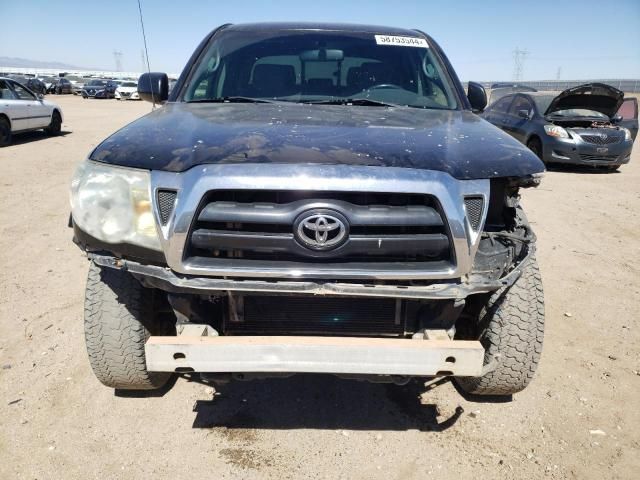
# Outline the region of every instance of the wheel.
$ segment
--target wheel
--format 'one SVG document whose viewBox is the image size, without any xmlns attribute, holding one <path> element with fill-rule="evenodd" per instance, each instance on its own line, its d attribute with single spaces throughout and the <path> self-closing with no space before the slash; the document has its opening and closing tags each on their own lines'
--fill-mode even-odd
<svg viewBox="0 0 640 480">
<path fill-rule="evenodd" d="M 62 123 L 61 117 L 58 111 L 54 111 L 52 114 L 51 121 L 48 127 L 45 128 L 45 132 L 49 135 L 54 136 L 59 134 L 61 130 L 61 121 Z"/>
<path fill-rule="evenodd" d="M 61 93 L 62 95 L 62 90 L 59 86 L 56 90 L 56 94 L 60 95 Z"/>
<path fill-rule="evenodd" d="M 9 122 L 6 118 L 0 118 L 0 147 L 8 146 L 11 142 L 12 138 L 12 134 L 11 129 Z"/>
<path fill-rule="evenodd" d="M 157 290 L 144 288 L 135 278 L 125 271 L 99 267 L 91 261 L 86 288 L 85 301 L 85 340 L 90 363 L 94 373 L 100 382 L 109 387 L 130 390 L 147 390 L 161 388 L 173 375 L 169 372 L 149 372 L 146 368 L 144 344 L 151 334 L 175 334 L 175 327 L 167 317 L 162 318 L 160 306 L 166 301 Z"/>
<path fill-rule="evenodd" d="M 534 137 L 527 142 L 527 147 L 541 159 L 542 159 L 542 153 L 543 151 L 541 141 L 537 138 Z"/>
<path fill-rule="evenodd" d="M 483 395 L 510 395 L 523 390 L 531 381 L 537 368 L 541 356 L 544 332 L 544 301 L 542 283 L 537 262 L 533 256 L 522 271 L 521 275 L 512 286 L 494 292 L 480 313 L 476 327 L 476 334 L 485 349 L 484 365 L 489 365 L 493 363 L 495 368 L 481 377 L 459 377 L 454 380 L 462 390 L 470 394 Z"/>
</svg>

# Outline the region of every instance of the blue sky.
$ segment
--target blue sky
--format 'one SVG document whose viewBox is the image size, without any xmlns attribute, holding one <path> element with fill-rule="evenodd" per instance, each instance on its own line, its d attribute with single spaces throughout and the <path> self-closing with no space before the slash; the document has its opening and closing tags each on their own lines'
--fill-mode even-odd
<svg viewBox="0 0 640 480">
<path fill-rule="evenodd" d="M 191 53 L 203 37 L 219 24 L 278 20 L 333 21 L 387 25 L 422 29 L 431 35 L 443 48 L 462 80 L 511 80 L 513 72 L 513 50 L 517 47 L 530 51 L 524 65 L 524 80 L 554 79 L 561 67 L 560 79 L 612 78 L 640 78 L 640 0 L 594 0 L 480 1 L 421 0 L 383 1 L 369 0 L 263 1 L 182 1 L 142 0 L 152 70 L 180 72 Z M 21 57 L 36 60 L 57 61 L 84 67 L 115 69 L 114 50 L 122 51 L 123 70 L 140 71 L 142 42 L 136 0 L 0 0 L 0 56 Z"/>
</svg>

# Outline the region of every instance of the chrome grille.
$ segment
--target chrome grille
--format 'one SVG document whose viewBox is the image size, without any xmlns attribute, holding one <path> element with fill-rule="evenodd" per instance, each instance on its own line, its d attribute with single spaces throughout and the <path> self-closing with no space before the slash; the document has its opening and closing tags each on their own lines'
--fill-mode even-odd
<svg viewBox="0 0 640 480">
<path fill-rule="evenodd" d="M 335 192 L 276 191 L 220 191 L 209 193 L 197 214 L 195 223 L 190 233 L 187 252 L 188 257 L 211 258 L 232 258 L 265 261 L 315 262 L 320 261 L 343 262 L 429 262 L 450 260 L 452 256 L 447 228 L 437 202 L 430 195 Z M 348 226 L 348 239 L 334 249 L 314 250 L 301 243 L 295 234 L 297 219 L 317 211 L 344 217 Z"/>
</svg>

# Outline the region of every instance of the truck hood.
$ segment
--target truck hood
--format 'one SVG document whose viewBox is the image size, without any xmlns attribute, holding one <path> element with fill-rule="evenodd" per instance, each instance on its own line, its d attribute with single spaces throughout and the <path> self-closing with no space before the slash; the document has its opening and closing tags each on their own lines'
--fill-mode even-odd
<svg viewBox="0 0 640 480">
<path fill-rule="evenodd" d="M 124 127 L 101 143 L 90 155 L 90 159 L 111 164 L 142 169 L 181 172 L 198 165 L 224 163 L 337 164 L 400 167 L 443 171 L 459 179 L 473 179 L 525 175 L 542 172 L 544 167 L 541 161 L 519 142 L 469 111 L 452 111 L 378 107 L 310 105 L 280 102 L 271 104 L 202 104 L 170 103 Z"/>
<path fill-rule="evenodd" d="M 612 86 L 601 83 L 589 83 L 582 85 L 570 88 L 562 92 L 552 100 L 544 115 L 546 116 L 558 111 L 570 109 L 584 109 L 596 111 L 602 113 L 610 118 L 616 114 L 624 100 L 624 93 Z"/>
</svg>

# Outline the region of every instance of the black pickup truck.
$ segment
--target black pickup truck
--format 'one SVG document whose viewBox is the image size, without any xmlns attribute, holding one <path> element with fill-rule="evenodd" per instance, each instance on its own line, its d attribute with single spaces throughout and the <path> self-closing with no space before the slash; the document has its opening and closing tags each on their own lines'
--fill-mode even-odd
<svg viewBox="0 0 640 480">
<path fill-rule="evenodd" d="M 151 389 L 163 386 L 174 372 L 201 372 L 218 377 L 242 379 L 299 373 L 329 373 L 352 378 L 403 383 L 414 377 L 452 376 L 464 391 L 476 394 L 511 395 L 529 385 L 541 355 L 544 324 L 543 290 L 535 255 L 535 238 L 520 204 L 519 190 L 538 185 L 545 166 L 526 147 L 476 115 L 487 104 L 483 86 L 470 81 L 467 94 L 438 44 L 422 31 L 374 26 L 327 24 L 270 23 L 221 26 L 208 35 L 196 50 L 170 94 L 166 74 L 148 73 L 139 78 L 139 96 L 162 106 L 108 137 L 81 163 L 73 179 L 71 199 L 74 240 L 90 257 L 85 313 L 86 345 L 93 370 L 103 385 L 124 389 Z"/>
</svg>

